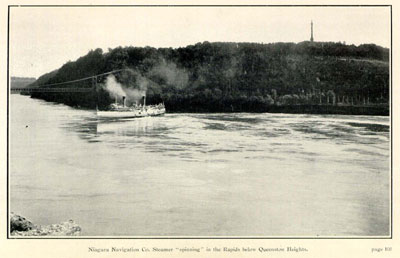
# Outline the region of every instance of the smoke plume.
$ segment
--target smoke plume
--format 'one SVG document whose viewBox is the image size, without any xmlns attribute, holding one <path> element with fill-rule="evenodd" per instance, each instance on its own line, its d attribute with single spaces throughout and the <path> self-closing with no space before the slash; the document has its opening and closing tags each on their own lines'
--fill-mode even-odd
<svg viewBox="0 0 400 258">
<path fill-rule="evenodd" d="M 120 76 L 120 80 L 123 84 L 122 88 L 127 96 L 127 100 L 133 102 L 139 101 L 143 96 L 146 96 L 146 92 L 149 84 L 149 80 L 140 74 L 139 72 L 132 69 L 128 69 L 124 71 L 123 71 Z"/>
<path fill-rule="evenodd" d="M 142 73 L 133 69 L 127 69 L 119 73 L 115 76 L 110 74 L 106 79 L 104 88 L 114 97 L 119 99 L 125 96 L 128 105 L 140 101 L 150 87 L 154 91 L 158 89 L 159 90 L 165 86 L 182 89 L 188 85 L 189 77 L 188 73 L 184 70 L 177 67 L 175 63 L 168 62 L 163 59 L 146 72 Z"/>
<path fill-rule="evenodd" d="M 116 98 L 120 98 L 123 96 L 125 96 L 125 92 L 123 90 L 122 85 L 117 82 L 115 76 L 113 75 L 109 75 L 106 80 L 105 85 L 106 90 L 114 97 Z"/>
<path fill-rule="evenodd" d="M 189 75 L 188 74 L 185 70 L 178 68 L 176 64 L 174 63 L 165 61 L 165 59 L 162 59 L 160 63 L 153 67 L 150 72 L 149 71 L 150 76 L 155 76 L 161 78 L 165 80 L 167 84 L 171 85 L 176 88 L 180 88 L 181 89 L 186 87 L 188 83 L 189 79 Z"/>
<path fill-rule="evenodd" d="M 141 76 L 139 72 L 129 69 L 127 69 L 120 74 L 119 78 L 120 84 L 114 75 L 109 75 L 106 79 L 104 87 L 111 95 L 111 96 L 115 98 L 120 99 L 125 96 L 128 105 L 137 102 L 141 100 L 143 96 L 146 96 L 146 93 L 149 82 L 149 80 L 142 76 Z"/>
</svg>

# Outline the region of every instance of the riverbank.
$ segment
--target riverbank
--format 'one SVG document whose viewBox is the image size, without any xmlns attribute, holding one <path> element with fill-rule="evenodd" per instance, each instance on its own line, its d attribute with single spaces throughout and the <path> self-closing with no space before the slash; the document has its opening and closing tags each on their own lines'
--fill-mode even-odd
<svg viewBox="0 0 400 258">
<path fill-rule="evenodd" d="M 301 114 L 319 114 L 323 115 L 327 114 L 346 115 L 360 115 L 383 116 L 390 116 L 390 109 L 388 104 L 378 105 L 353 105 L 310 105 L 273 105 L 254 107 L 247 107 L 239 106 L 241 107 L 229 106 L 214 106 L 212 109 L 199 106 L 186 106 L 181 105 L 177 107 L 173 106 L 167 106 L 166 108 L 168 113 L 226 113 L 234 112 L 238 113 L 242 112 L 251 113 L 278 113 Z"/>
<path fill-rule="evenodd" d="M 76 236 L 80 235 L 81 229 L 76 223 L 72 220 L 58 224 L 46 225 L 45 226 L 32 224 L 32 222 L 21 216 L 13 213 L 11 213 L 10 220 L 10 230 L 11 236 Z"/>
<path fill-rule="evenodd" d="M 184 101 L 172 104 L 168 103 L 165 104 L 167 113 L 239 113 L 243 112 L 248 113 L 277 113 L 300 114 L 318 114 L 323 115 L 327 114 L 336 115 L 360 115 L 383 116 L 390 116 L 390 105 L 387 103 L 367 105 L 347 105 L 339 104 L 335 105 L 329 104 L 304 104 L 282 105 L 262 105 L 258 103 L 248 103 L 247 105 L 243 105 L 220 102 L 207 103 L 209 105 L 196 105 L 189 101 Z M 68 106 L 85 110 L 93 108 L 70 105 L 67 103 L 62 103 Z M 50 102 L 59 103 L 59 102 L 44 99 L 45 101 Z"/>
</svg>

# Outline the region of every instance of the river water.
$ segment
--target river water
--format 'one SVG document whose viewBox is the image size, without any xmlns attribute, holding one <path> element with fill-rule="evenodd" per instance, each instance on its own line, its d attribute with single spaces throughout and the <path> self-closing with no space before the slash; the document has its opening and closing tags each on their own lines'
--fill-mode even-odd
<svg viewBox="0 0 400 258">
<path fill-rule="evenodd" d="M 260 237 L 321 236 L 390 236 L 390 121 L 388 117 L 324 115 L 226 113 L 214 114 L 168 114 L 164 116 L 114 121 L 99 121 L 93 111 L 74 109 L 61 104 L 51 103 L 19 95 L 10 95 L 10 153 L 9 166 L 10 210 L 38 224 L 52 224 L 72 219 L 82 227 L 82 236 L 256 236 Z"/>
</svg>

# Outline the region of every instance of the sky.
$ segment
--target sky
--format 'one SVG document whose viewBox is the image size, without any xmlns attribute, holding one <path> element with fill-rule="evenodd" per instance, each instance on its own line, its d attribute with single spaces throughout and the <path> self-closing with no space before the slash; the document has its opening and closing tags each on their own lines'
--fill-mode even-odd
<svg viewBox="0 0 400 258">
<path fill-rule="evenodd" d="M 310 39 L 310 21 L 314 22 L 314 41 L 331 41 L 357 45 L 367 43 L 371 43 L 390 48 L 390 9 L 386 7 L 12 7 L 10 14 L 10 30 L 9 39 L 10 75 L 21 77 L 38 77 L 86 54 L 93 49 L 102 48 L 105 53 L 110 48 L 121 46 L 182 47 L 206 41 L 213 42 L 254 42 L 261 43 L 284 42 L 300 42 Z"/>
</svg>

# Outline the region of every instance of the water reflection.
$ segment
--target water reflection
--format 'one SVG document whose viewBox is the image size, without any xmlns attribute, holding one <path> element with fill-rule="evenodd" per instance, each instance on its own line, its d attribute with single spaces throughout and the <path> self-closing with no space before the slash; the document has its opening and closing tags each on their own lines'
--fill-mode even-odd
<svg viewBox="0 0 400 258">
<path fill-rule="evenodd" d="M 96 142 L 101 139 L 105 140 L 103 136 L 109 135 L 131 137 L 161 137 L 167 134 L 168 128 L 162 126 L 152 117 L 145 118 L 125 119 L 99 119 L 95 117 L 84 117 L 83 119 L 66 124 L 65 129 L 77 132 L 79 137 L 90 142 Z"/>
</svg>

